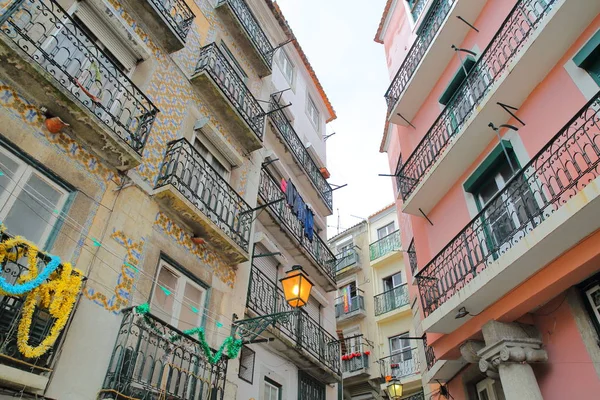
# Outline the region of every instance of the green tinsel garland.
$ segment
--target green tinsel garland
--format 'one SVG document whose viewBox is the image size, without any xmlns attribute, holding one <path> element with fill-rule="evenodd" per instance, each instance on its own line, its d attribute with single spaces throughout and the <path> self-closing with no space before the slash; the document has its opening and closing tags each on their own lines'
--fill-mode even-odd
<svg viewBox="0 0 600 400">
<path fill-rule="evenodd" d="M 204 329 L 200 327 L 184 330 L 183 333 L 190 336 L 197 336 L 201 348 L 209 363 L 213 365 L 218 363 L 221 359 L 224 351 L 228 358 L 235 359 L 239 354 L 243 345 L 242 340 L 229 336 L 226 338 L 217 351 L 214 354 L 206 341 Z M 135 311 L 143 316 L 145 321 L 157 334 L 162 335 L 162 333 L 150 319 L 147 315 L 150 311 L 150 306 L 146 303 L 136 306 Z M 175 343 L 181 339 L 181 335 L 175 334 L 168 339 L 171 343 Z"/>
</svg>

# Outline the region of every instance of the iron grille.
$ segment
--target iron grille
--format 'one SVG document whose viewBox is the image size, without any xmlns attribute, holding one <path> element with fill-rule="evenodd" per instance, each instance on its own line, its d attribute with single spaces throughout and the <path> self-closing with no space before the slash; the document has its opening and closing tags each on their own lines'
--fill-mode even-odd
<svg viewBox="0 0 600 400">
<path fill-rule="evenodd" d="M 239 362 L 239 370 L 238 377 L 243 380 L 251 384 L 253 383 L 253 377 L 255 362 L 255 352 L 248 347 L 247 346 L 243 346 L 240 353 Z"/>
<path fill-rule="evenodd" d="M 335 312 L 336 318 L 340 318 L 349 316 L 354 314 L 361 310 L 365 312 L 364 296 L 359 294 L 358 294 L 350 299 L 350 304 L 347 311 L 345 310 L 345 306 L 343 301 L 343 297 L 338 297 L 335 301 Z M 364 292 L 358 288 L 357 293 L 362 293 Z"/>
<path fill-rule="evenodd" d="M 273 124 L 297 162 L 301 166 L 321 197 L 324 201 L 329 209 L 332 210 L 332 188 L 321 173 L 319 168 L 313 158 L 308 151 L 295 131 L 291 123 L 285 114 L 280 108 L 281 106 L 273 94 L 271 97 L 270 110 L 271 112 L 270 117 Z"/>
<path fill-rule="evenodd" d="M 276 327 L 295 343 L 297 347 L 306 351 L 336 374 L 340 375 L 340 350 L 339 343 L 335 337 L 329 333 L 303 310 L 297 316 L 290 318 L 290 322 L 277 323 Z M 259 315 L 267 315 L 284 312 L 293 311 L 286 301 L 282 290 L 257 267 L 252 265 L 247 300 L 247 307 Z"/>
<path fill-rule="evenodd" d="M 175 32 L 184 43 L 195 16 L 185 1 L 186 0 L 147 0 L 152 4 L 155 9 L 159 11 L 169 25 L 173 32 Z"/>
<path fill-rule="evenodd" d="M 436 362 L 437 361 L 435 355 L 433 347 L 429 346 L 427 342 L 427 335 L 424 335 L 424 338 L 423 342 L 427 365 L 427 369 L 430 370 Z"/>
<path fill-rule="evenodd" d="M 452 139 L 460 132 L 471 115 L 483 102 L 501 76 L 510 73 L 509 67 L 538 28 L 543 24 L 556 0 L 519 0 L 501 26 L 447 105 L 401 168 L 397 173 L 398 189 L 405 201 L 409 198 L 417 186 L 424 178 L 449 145 Z"/>
<path fill-rule="evenodd" d="M 3 34 L 3 40 L 10 40 L 31 58 L 31 60 L 52 76 L 56 84 L 61 86 L 84 107 L 98 118 L 105 127 L 115 133 L 136 152 L 141 155 L 158 110 L 142 92 L 96 44 L 55 0 L 19 0 L 12 3 L 0 18 L 0 30 Z"/>
<path fill-rule="evenodd" d="M 182 138 L 168 143 L 166 153 L 156 183 L 156 189 L 170 184 L 184 196 L 236 243 L 246 251 L 248 251 L 252 217 L 251 208 L 245 201 L 219 174 L 186 139 Z"/>
<path fill-rule="evenodd" d="M 382 293 L 374 297 L 375 303 L 375 315 L 377 316 L 407 305 L 409 304 L 409 297 L 406 283 L 392 289 Z"/>
<path fill-rule="evenodd" d="M 427 2 L 427 0 L 414 0 L 412 4 L 411 11 L 412 16 L 414 21 L 417 21 L 419 18 L 424 9 Z"/>
<path fill-rule="evenodd" d="M 370 260 L 372 261 L 379 258 L 384 256 L 391 252 L 395 251 L 400 250 L 401 246 L 400 238 L 400 234 L 399 229 L 393 232 L 374 242 L 369 245 L 370 255 Z"/>
<path fill-rule="evenodd" d="M 204 72 L 210 76 L 217 86 L 257 137 L 262 141 L 263 137 L 265 115 L 264 111 L 249 89 L 241 79 L 238 74 L 214 42 L 202 47 L 194 75 Z"/>
<path fill-rule="evenodd" d="M 388 112 L 391 112 L 396 103 L 406 88 L 409 82 L 445 20 L 456 0 L 435 0 L 430 9 L 426 18 L 422 23 L 417 37 L 407 54 L 399 69 L 386 92 L 385 96 L 388 107 Z"/>
<path fill-rule="evenodd" d="M 27 358 L 18 350 L 17 337 L 18 326 L 21 319 L 25 298 L 7 295 L 2 295 L 0 299 L 0 354 L 4 357 L 0 357 L 0 363 L 32 373 L 46 375 L 50 373 L 54 358 L 62 338 L 62 333 L 51 349 L 40 357 L 32 359 Z M 36 347 L 48 336 L 55 322 L 47 310 L 37 306 L 33 313 L 30 334 L 29 345 Z M 20 277 L 29 273 L 26 257 L 17 262 L 3 261 L 0 265 L 0 277 L 10 284 L 16 284 Z M 40 252 L 37 257 L 38 261 L 37 268 L 42 271 L 50 260 L 48 256 Z M 6 250 L 10 254 L 23 254 L 25 247 L 20 245 Z M 6 233 L 0 233 L 0 241 L 4 242 L 12 237 Z"/>
<path fill-rule="evenodd" d="M 201 343 L 158 318 L 146 313 L 148 320 L 138 315 L 130 308 L 123 311 L 123 318 L 100 396 L 101 399 L 113 399 L 117 393 L 119 398 L 186 400 L 190 399 L 207 400 L 224 400 L 227 364 L 228 360 L 224 357 L 215 365 L 210 364 L 201 349 Z M 176 335 L 182 336 L 177 346 L 174 346 L 170 338 Z"/>
<path fill-rule="evenodd" d="M 407 253 L 411 270 L 411 276 L 413 277 L 413 281 L 418 268 L 418 264 L 416 251 L 414 241 L 414 237 L 411 241 L 407 251 Z"/>
<path fill-rule="evenodd" d="M 333 282 L 336 282 L 335 271 L 335 267 L 336 259 L 326 243 L 315 233 L 311 242 L 305 234 L 302 222 L 294 215 L 292 210 L 285 203 L 285 201 L 280 201 L 267 206 L 269 212 L 292 237 L 296 240 L 300 247 L 306 251 L 310 256 L 319 270 Z M 260 177 L 259 194 L 260 200 L 265 204 L 271 203 L 277 200 L 283 199 L 284 195 L 278 183 L 267 170 L 262 169 Z"/>
<path fill-rule="evenodd" d="M 359 256 L 354 247 L 343 252 L 336 255 L 336 265 L 335 269 L 338 274 L 348 267 L 349 267 L 358 263 Z"/>
<path fill-rule="evenodd" d="M 298 384 L 298 400 L 325 400 L 326 396 L 326 390 L 325 385 L 309 375 L 303 371 L 299 371 L 298 374 L 299 383 Z"/>
<path fill-rule="evenodd" d="M 508 251 L 591 182 L 600 175 L 598 168 L 600 160 L 600 91 L 527 163 L 527 164 L 510 179 L 506 186 L 495 195 L 486 205 L 416 276 L 425 316 L 429 315 L 501 256 Z"/>
<path fill-rule="evenodd" d="M 265 33 L 247 4 L 244 0 L 220 0 L 217 5 L 217 7 L 228 4 L 231 9 L 260 55 L 264 61 L 269 67 L 272 65 L 272 61 L 274 49 Z"/>
</svg>

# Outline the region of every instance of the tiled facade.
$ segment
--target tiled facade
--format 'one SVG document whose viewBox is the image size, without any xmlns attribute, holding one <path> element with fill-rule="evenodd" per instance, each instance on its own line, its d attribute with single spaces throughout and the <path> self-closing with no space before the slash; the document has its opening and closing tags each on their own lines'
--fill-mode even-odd
<svg viewBox="0 0 600 400">
<path fill-rule="evenodd" d="M 126 170 L 111 164 L 104 156 L 106 149 L 93 144 L 94 135 L 89 132 L 103 124 L 78 102 L 81 91 L 68 94 L 57 82 L 41 72 L 48 64 L 35 64 L 3 29 L 0 73 L 0 167 L 0 177 L 13 192 L 2 198 L 3 219 L 10 221 L 13 205 L 27 202 L 17 195 L 34 184 L 18 172 L 25 169 L 65 195 L 53 210 L 50 193 L 34 191 L 27 206 L 45 238 L 38 246 L 79 268 L 87 276 L 78 305 L 53 351 L 58 353 L 42 370 L 36 368 L 36 360 L 21 360 L 16 349 L 0 351 L 4 355 L 20 360 L 0 364 L 3 385 L 0 400 L 17 392 L 24 398 L 88 399 L 103 398 L 153 398 L 242 399 L 238 360 L 223 361 L 213 366 L 196 364 L 194 372 L 185 371 L 187 394 L 167 383 L 166 375 L 126 375 L 127 362 L 117 352 L 131 307 L 148 302 L 152 310 L 162 301 L 180 313 L 165 323 L 171 328 L 187 329 L 184 312 L 198 314 L 198 325 L 203 326 L 209 346 L 218 348 L 231 331 L 233 314 L 247 315 L 246 305 L 255 239 L 260 232 L 268 230 L 258 221 L 250 226 L 248 249 L 224 248 L 213 239 L 220 237 L 227 243 L 230 232 L 210 219 L 197 197 L 195 206 L 204 230 L 185 225 L 177 210 L 169 209 L 154 197 L 154 188 L 163 164 L 168 143 L 181 137 L 192 142 L 197 121 L 209 125 L 218 141 L 207 147 L 226 148 L 242 161 L 228 172 L 228 184 L 250 210 L 257 206 L 259 176 L 266 157 L 276 154 L 274 131 L 268 129 L 261 149 L 249 152 L 198 87 L 191 82 L 202 46 L 223 42 L 247 77 L 245 82 L 255 99 L 268 99 L 274 87 L 271 76 L 259 76 L 246 47 L 240 44 L 233 33 L 244 27 L 226 25 L 215 8 L 219 3 L 207 0 L 181 1 L 195 16 L 182 49 L 171 54 L 160 45 L 155 28 L 140 22 L 135 13 L 150 13 L 147 8 L 136 9 L 118 0 L 92 0 L 84 2 L 107 31 L 118 38 L 120 45 L 139 58 L 127 77 L 158 110 L 136 167 Z M 69 24 L 66 14 L 88 21 L 80 2 L 68 0 L 8 0 L 0 3 L 0 21 L 4 27 L 21 22 L 23 28 L 34 29 L 23 21 L 36 13 L 36 7 L 48 7 Z M 269 1 L 238 1 L 254 14 L 273 46 L 284 41 L 291 32 L 278 7 Z M 300 61 L 295 64 L 298 82 L 302 81 L 320 111 L 321 132 L 302 132 L 305 142 L 323 140 L 325 122 L 336 117 L 310 65 Z M 307 202 L 315 204 L 315 235 L 324 235 L 324 220 L 330 213 L 313 187 L 298 181 L 298 190 Z M 53 117 L 45 109 L 56 110 L 59 118 L 79 120 L 57 133 L 51 133 L 45 121 Z M 286 253 L 289 265 L 303 263 L 305 259 L 294 260 L 302 246 L 294 241 L 285 250 L 276 235 L 269 240 Z M 232 217 L 209 200 L 207 201 L 234 230 L 241 216 Z M 296 179 L 297 165 L 283 165 L 276 170 L 282 177 Z M 300 390 L 302 380 L 296 365 L 288 391 Z M 174 288 L 163 283 L 164 270 L 179 278 Z M 241 264 L 234 264 L 228 256 L 230 251 L 246 253 Z M 21 234 L 22 227 L 6 222 L 7 233 Z M 38 82 L 21 81 L 23 66 Z M 325 304 L 328 294 L 318 285 L 314 292 Z M 335 388 L 322 386 L 328 400 L 334 398 Z M 257 378 L 252 390 L 264 391 L 264 381 Z M 108 37 L 95 38 L 107 49 L 112 50 Z M 176 188 L 182 196 L 201 196 L 184 188 Z M 202 303 L 192 303 L 189 296 L 202 292 Z M 305 55 L 289 49 L 295 60 L 307 60 Z M 306 358 L 308 364 L 323 368 L 318 359 Z M 99 65 L 94 64 L 97 81 L 102 78 Z M 212 371 L 211 379 L 201 376 L 201 370 Z M 167 349 L 163 361 L 176 356 Z M 97 105 L 104 101 L 85 93 Z M 52 45 L 36 37 L 46 50 Z M 20 169 L 11 171 L 13 157 Z M 333 307 L 320 310 L 324 314 L 333 313 Z M 307 119 L 303 110 L 295 119 Z M 148 338 L 139 332 L 140 344 Z M 338 371 L 328 371 L 334 380 Z M 119 63 L 123 54 L 115 50 Z M 33 39 L 36 30 L 26 32 Z M 113 373 L 123 382 L 115 383 Z M 251 211 L 252 222 L 258 211 Z M 105 108 L 113 113 L 115 106 Z M 325 161 L 325 153 L 317 155 Z"/>
</svg>

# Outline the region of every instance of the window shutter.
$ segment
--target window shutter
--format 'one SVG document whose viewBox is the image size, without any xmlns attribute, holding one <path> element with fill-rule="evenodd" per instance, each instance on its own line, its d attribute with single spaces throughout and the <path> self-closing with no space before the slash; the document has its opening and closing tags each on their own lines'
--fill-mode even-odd
<svg viewBox="0 0 600 400">
<path fill-rule="evenodd" d="M 267 257 L 260 257 L 253 259 L 253 264 L 262 272 L 274 283 L 279 287 L 281 287 L 279 281 L 278 283 L 278 261 L 274 257 L 271 256 Z M 269 253 L 269 251 L 263 244 L 257 243 L 253 254 L 257 255 Z M 279 278 L 283 278 L 283 274 L 279 277 Z"/>
<path fill-rule="evenodd" d="M 317 301 L 311 296 L 308 303 L 305 307 L 305 310 L 311 318 L 315 320 L 315 322 L 319 323 L 320 321 L 320 303 Z"/>
<path fill-rule="evenodd" d="M 123 65 L 128 71 L 132 70 L 137 64 L 139 57 L 121 40 L 117 34 L 110 29 L 110 28 L 94 10 L 91 6 L 81 1 L 77 6 L 75 13 L 86 26 L 99 40 Z"/>
</svg>

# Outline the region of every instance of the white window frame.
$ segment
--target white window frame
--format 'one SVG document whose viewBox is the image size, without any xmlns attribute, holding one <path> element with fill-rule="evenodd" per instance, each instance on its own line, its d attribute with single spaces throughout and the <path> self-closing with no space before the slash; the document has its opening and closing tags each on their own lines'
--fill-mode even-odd
<svg viewBox="0 0 600 400">
<path fill-rule="evenodd" d="M 588 301 L 591 309 L 592 309 L 597 322 L 600 324 L 600 305 L 598 306 L 597 307 L 592 296 L 592 294 L 596 292 L 600 292 L 600 284 L 596 284 L 585 292 L 586 296 L 586 298 Z"/>
<path fill-rule="evenodd" d="M 202 297 L 199 303 L 195 307 L 200 311 L 197 313 L 198 317 L 196 326 L 200 326 L 203 318 L 207 293 L 207 289 L 195 281 L 188 277 L 178 268 L 161 257 L 156 274 L 156 281 L 150 302 L 151 305 L 154 305 L 155 295 L 161 289 L 158 283 L 161 269 L 166 269 L 177 278 L 176 288 L 166 288 L 171 292 L 170 296 L 174 296 L 172 313 L 170 321 L 165 321 L 175 327 L 179 326 L 181 311 L 184 305 L 190 307 L 189 300 L 184 298 L 185 285 L 189 284 L 202 292 Z"/>
<path fill-rule="evenodd" d="M 291 60 L 288 54 L 282 49 L 280 53 L 280 65 L 282 73 L 288 83 L 290 87 L 294 85 L 295 79 L 295 73 L 296 69 L 295 65 Z"/>
<path fill-rule="evenodd" d="M 410 340 L 406 338 L 409 337 L 409 332 L 406 332 L 399 335 L 394 336 L 389 338 L 389 346 L 390 356 L 398 356 L 402 362 L 414 359 L 412 352 L 412 348 L 410 342 Z M 400 345 L 398 350 L 394 351 L 392 344 L 394 340 L 398 340 Z M 410 358 L 406 357 L 407 351 L 409 355 L 410 353 Z"/>
<path fill-rule="evenodd" d="M 28 187 L 27 182 L 31 176 L 35 176 L 46 183 L 58 192 L 62 194 L 54 208 L 57 210 L 62 211 L 70 194 L 68 190 L 58 184 L 37 168 L 21 159 L 4 147 L 0 146 L 0 154 L 9 158 L 19 165 L 11 178 L 4 170 L 4 173 L 9 181 L 6 191 L 0 198 L 0 220 L 4 221 L 15 204 L 20 193 L 24 191 L 36 199 L 45 208 L 49 207 L 43 199 L 39 197 L 42 195 L 38 193 L 35 189 Z M 58 221 L 58 217 L 52 211 L 43 228 L 43 232 L 38 244 L 40 248 L 45 248 L 50 235 Z M 7 167 L 0 163 L 0 169 L 5 170 Z"/>
<path fill-rule="evenodd" d="M 394 221 L 391 222 L 377 229 L 376 234 L 377 232 L 377 239 L 379 240 L 387 236 L 396 231 L 396 227 Z M 380 232 L 383 231 L 384 229 L 386 233 L 384 235 L 380 235 Z M 390 227 L 391 225 L 391 230 L 389 229 Z"/>
<path fill-rule="evenodd" d="M 217 149 L 204 135 L 201 130 L 194 130 L 191 143 L 192 148 L 197 141 L 203 145 L 208 151 L 210 155 L 210 159 L 205 159 L 212 166 L 211 162 L 213 158 L 221 164 L 225 169 L 225 173 L 221 176 L 226 182 L 230 183 L 230 178 L 232 167 L 228 161 Z"/>
<path fill-rule="evenodd" d="M 264 400 L 271 400 L 273 399 L 271 395 L 273 394 L 273 389 L 275 392 L 275 400 L 279 400 L 281 396 L 281 392 L 282 388 L 281 386 L 277 386 L 266 379 L 263 381 L 264 385 Z M 267 398 L 267 394 L 268 392 L 268 396 Z"/>
<path fill-rule="evenodd" d="M 384 291 L 392 290 L 393 289 L 397 287 L 399 287 L 405 284 L 404 278 L 402 273 L 401 271 L 396 273 L 395 273 L 382 279 L 383 287 Z M 386 289 L 386 283 L 384 282 L 391 279 L 391 288 Z M 399 276 L 399 283 L 396 283 L 394 278 Z"/>
<path fill-rule="evenodd" d="M 311 123 L 318 133 L 320 128 L 320 124 L 321 114 L 315 102 L 310 95 L 307 95 L 306 113 Z"/>
</svg>

